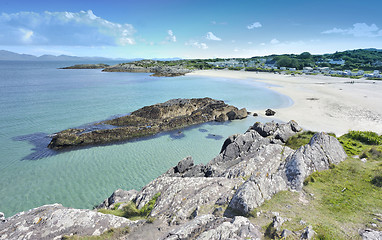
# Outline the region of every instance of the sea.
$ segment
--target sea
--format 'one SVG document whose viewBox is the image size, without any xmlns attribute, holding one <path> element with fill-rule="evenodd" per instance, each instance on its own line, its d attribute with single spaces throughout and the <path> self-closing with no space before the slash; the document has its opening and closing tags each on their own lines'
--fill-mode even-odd
<svg viewBox="0 0 382 240">
<path fill-rule="evenodd" d="M 218 154 L 225 139 L 232 134 L 243 133 L 256 121 L 265 122 L 265 118 L 249 116 L 245 119 L 222 123 L 207 123 L 131 141 L 108 145 L 89 147 L 74 150 L 56 151 L 47 148 L 51 135 L 64 129 L 78 127 L 123 115 L 145 106 L 167 101 L 176 98 L 192 98 L 209 97 L 222 100 L 229 104 L 250 109 L 261 109 L 286 107 L 292 104 L 291 99 L 269 89 L 268 85 L 255 81 L 195 76 L 163 77 L 152 77 L 147 73 L 119 73 L 103 72 L 99 69 L 87 70 L 83 69 L 64 70 L 58 68 L 79 63 L 61 62 L 40 62 L 0 61 L 0 210 L 8 218 L 16 213 L 47 204 L 60 203 L 67 207 L 90 209 L 99 204 L 115 190 L 119 188 L 127 190 L 134 189 L 138 190 L 188 156 L 192 156 L 195 164 L 206 163 Z"/>
</svg>

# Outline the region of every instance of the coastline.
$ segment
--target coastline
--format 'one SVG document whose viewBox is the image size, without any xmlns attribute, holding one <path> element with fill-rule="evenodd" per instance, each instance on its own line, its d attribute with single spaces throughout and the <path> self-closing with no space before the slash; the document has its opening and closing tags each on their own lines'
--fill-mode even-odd
<svg viewBox="0 0 382 240">
<path fill-rule="evenodd" d="M 224 70 L 200 70 L 186 75 L 200 76 L 219 77 L 237 79 L 248 79 L 269 84 L 268 88 L 290 97 L 294 102 L 292 106 L 284 108 L 278 108 L 275 115 L 267 118 L 272 119 L 278 119 L 286 122 L 290 120 L 295 120 L 305 129 L 315 131 L 321 131 L 332 132 L 339 136 L 345 134 L 350 130 L 369 131 L 373 131 L 382 134 L 382 94 L 382 82 L 377 81 L 360 79 L 356 80 L 345 78 L 332 77 L 319 75 L 298 75 L 294 76 L 269 73 L 264 73 Z M 264 116 L 265 109 L 247 109 L 252 112 L 257 112 L 260 116 Z"/>
</svg>

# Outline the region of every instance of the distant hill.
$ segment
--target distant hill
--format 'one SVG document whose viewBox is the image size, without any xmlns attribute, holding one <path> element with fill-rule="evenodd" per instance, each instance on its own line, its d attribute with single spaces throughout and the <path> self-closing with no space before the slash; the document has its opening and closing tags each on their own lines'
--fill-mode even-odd
<svg viewBox="0 0 382 240">
<path fill-rule="evenodd" d="M 37 58 L 36 56 L 24 54 L 20 54 L 4 50 L 0 50 L 0 60 L 36 60 Z"/>
<path fill-rule="evenodd" d="M 9 51 L 4 50 L 0 50 L 0 60 L 15 61 L 101 61 L 120 60 L 118 59 L 114 59 L 99 57 L 80 57 L 64 55 L 54 56 L 56 55 L 43 55 L 38 57 L 33 55 L 24 54 L 20 54 Z"/>
<path fill-rule="evenodd" d="M 126 59 L 122 58 L 114 58 L 94 57 L 81 57 L 65 55 L 61 55 L 57 56 L 53 55 L 43 55 L 38 57 L 33 55 L 24 54 L 20 54 L 9 51 L 4 50 L 0 50 L 0 60 L 13 61 L 87 61 L 92 62 L 96 61 L 100 62 L 111 61 L 116 61 L 127 62 L 143 60 L 143 58 Z M 155 60 L 165 61 L 169 61 L 180 60 L 180 58 L 155 58 Z"/>
</svg>

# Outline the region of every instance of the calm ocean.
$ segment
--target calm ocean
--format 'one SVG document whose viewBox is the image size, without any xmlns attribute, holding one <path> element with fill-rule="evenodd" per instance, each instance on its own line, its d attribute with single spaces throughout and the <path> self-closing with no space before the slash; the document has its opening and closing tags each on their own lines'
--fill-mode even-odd
<svg viewBox="0 0 382 240">
<path fill-rule="evenodd" d="M 151 77 L 147 74 L 135 73 L 105 73 L 100 70 L 61 70 L 56 68 L 74 64 L 66 62 L 10 62 L 0 61 L 0 210 L 8 217 L 18 212 L 46 204 L 60 203 L 67 207 L 88 208 L 100 203 L 118 188 L 138 190 L 185 157 L 191 155 L 196 163 L 206 163 L 218 154 L 226 137 L 236 133 L 242 133 L 253 123 L 265 119 L 251 117 L 222 124 L 210 123 L 184 129 L 180 135 L 178 131 L 159 134 L 153 137 L 119 144 L 87 148 L 73 151 L 55 152 L 46 148 L 50 140 L 48 135 L 65 129 L 103 120 L 133 111 L 144 106 L 166 101 L 173 98 L 184 98 L 209 97 L 223 100 L 230 104 L 249 109 L 262 109 L 288 106 L 292 102 L 289 98 L 269 90 L 264 84 L 243 80 L 189 76 L 166 78 Z"/>
</svg>

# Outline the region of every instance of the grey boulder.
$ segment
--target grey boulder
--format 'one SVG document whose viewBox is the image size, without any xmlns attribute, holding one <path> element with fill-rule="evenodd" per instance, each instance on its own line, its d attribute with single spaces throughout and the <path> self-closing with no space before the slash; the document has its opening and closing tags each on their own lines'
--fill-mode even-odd
<svg viewBox="0 0 382 240">
<path fill-rule="evenodd" d="M 130 190 L 128 191 L 120 189 L 117 189 L 117 190 L 113 192 L 111 196 L 103 201 L 103 203 L 102 203 L 96 207 L 97 209 L 102 208 L 104 208 L 113 209 L 117 203 L 123 203 L 131 201 L 135 198 L 138 192 L 139 191 L 134 190 Z"/>
<path fill-rule="evenodd" d="M 135 222 L 128 220 L 128 219 L 106 214 L 99 213 L 91 210 L 75 209 L 63 207 L 61 204 L 55 204 L 51 205 L 46 205 L 32 209 L 26 212 L 22 212 L 6 219 L 6 222 L 0 224 L 0 239 L 5 239 L 9 240 L 16 239 L 61 239 L 62 236 L 76 234 L 81 236 L 90 235 L 99 235 L 111 228 L 116 228 L 132 226 Z"/>
<path fill-rule="evenodd" d="M 329 169 L 331 164 L 337 164 L 346 159 L 346 154 L 341 145 L 337 139 L 324 133 L 317 133 L 312 138 L 308 144 L 300 148 L 293 153 L 289 154 L 284 161 L 277 158 L 267 158 L 266 167 L 262 167 L 263 171 L 255 174 L 238 189 L 230 202 L 229 207 L 244 214 L 248 214 L 254 209 L 262 204 L 265 200 L 269 199 L 275 194 L 280 191 L 287 190 L 301 190 L 302 188 L 304 179 L 314 172 Z M 273 145 L 268 145 L 268 147 Z"/>
</svg>

